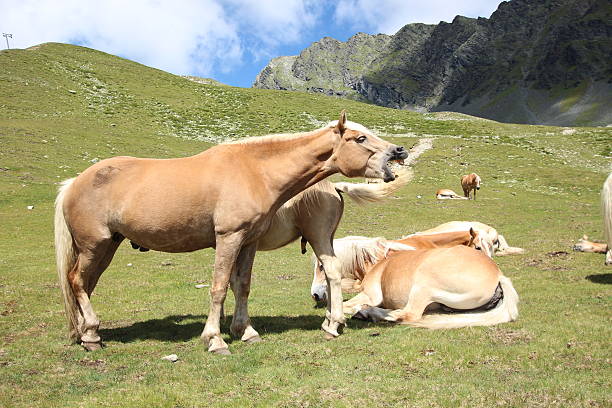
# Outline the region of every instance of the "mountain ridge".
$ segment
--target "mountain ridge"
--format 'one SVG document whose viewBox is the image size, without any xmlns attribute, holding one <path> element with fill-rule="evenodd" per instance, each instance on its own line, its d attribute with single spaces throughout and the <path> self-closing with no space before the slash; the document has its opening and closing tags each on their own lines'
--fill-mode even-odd
<svg viewBox="0 0 612 408">
<path fill-rule="evenodd" d="M 502 2 L 490 18 L 472 18 L 456 16 L 451 23 L 443 22 L 433 25 L 415 23 L 406 25 L 392 36 L 357 34 L 344 43 L 325 39 L 314 43 L 297 56 L 277 58 L 262 71 L 253 84 L 256 88 L 282 89 L 324 93 L 368 102 L 383 106 L 418 111 L 454 111 L 505 122 L 567 126 L 588 125 L 604 126 L 612 122 L 612 91 L 612 68 L 609 60 L 612 51 L 612 5 L 606 0 L 513 0 L 509 2 Z M 363 64 L 360 69 L 344 68 L 353 53 Z M 336 52 L 334 60 L 321 63 L 331 52 Z M 371 45 L 376 36 L 381 36 L 376 46 Z"/>
</svg>

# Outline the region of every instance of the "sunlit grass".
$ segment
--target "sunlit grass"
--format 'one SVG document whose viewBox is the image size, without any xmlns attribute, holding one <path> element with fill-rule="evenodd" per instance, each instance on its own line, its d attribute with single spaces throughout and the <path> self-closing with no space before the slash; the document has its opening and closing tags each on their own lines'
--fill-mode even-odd
<svg viewBox="0 0 612 408">
<path fill-rule="evenodd" d="M 68 46 L 51 45 L 32 51 L 0 52 L 0 407 L 122 406 L 133 407 L 250 406 L 580 406 L 609 406 L 611 272 L 604 268 L 602 255 L 572 253 L 571 244 L 585 233 L 594 238 L 603 238 L 598 193 L 610 167 L 611 130 L 579 127 L 574 134 L 564 135 L 559 128 L 500 124 L 457 115 L 421 115 L 314 95 L 201 85 L 97 52 Z M 314 308 L 309 296 L 311 273 L 309 256 L 301 255 L 298 243 L 256 256 L 250 304 L 251 319 L 265 341 L 249 346 L 227 336 L 234 298 L 229 294 L 223 331 L 234 355 L 225 357 L 208 354 L 199 339 L 208 308 L 208 291 L 194 288 L 197 282 L 210 283 L 214 252 L 210 249 L 188 254 L 140 253 L 124 243 L 92 296 L 107 348 L 91 354 L 67 343 L 64 317 L 54 266 L 52 214 L 57 181 L 76 175 L 96 159 L 118 155 L 173 157 L 195 154 L 221 139 L 308 129 L 335 118 L 344 107 L 352 119 L 381 132 L 390 140 L 409 147 L 424 136 L 433 137 L 433 149 L 419 157 L 414 180 L 384 205 L 359 207 L 347 200 L 345 216 L 336 234 L 397 237 L 451 220 L 478 220 L 499 228 L 511 245 L 526 248 L 526 255 L 496 259 L 502 271 L 512 279 L 521 299 L 519 321 L 490 328 L 433 331 L 350 321 L 343 337 L 326 342 L 319 330 L 324 311 Z M 433 199 L 436 188 L 460 189 L 458 177 L 474 170 L 484 179 L 477 201 L 439 202 Z M 88 83 L 96 83 L 96 77 L 115 99 L 90 101 Z M 174 352 L 181 359 L 173 364 L 160 358 Z"/>
</svg>

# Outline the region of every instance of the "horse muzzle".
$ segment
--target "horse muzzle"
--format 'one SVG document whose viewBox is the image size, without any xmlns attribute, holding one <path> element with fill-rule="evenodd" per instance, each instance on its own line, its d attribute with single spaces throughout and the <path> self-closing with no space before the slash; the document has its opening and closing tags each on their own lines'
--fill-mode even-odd
<svg viewBox="0 0 612 408">
<path fill-rule="evenodd" d="M 403 160 L 407 158 L 409 153 L 405 150 L 403 146 L 392 146 L 387 154 L 387 159 L 383 167 L 383 171 L 384 175 L 383 180 L 385 182 L 395 181 L 395 176 L 389 167 L 389 162 L 393 161 L 397 161 L 401 164 L 403 164 Z"/>
</svg>

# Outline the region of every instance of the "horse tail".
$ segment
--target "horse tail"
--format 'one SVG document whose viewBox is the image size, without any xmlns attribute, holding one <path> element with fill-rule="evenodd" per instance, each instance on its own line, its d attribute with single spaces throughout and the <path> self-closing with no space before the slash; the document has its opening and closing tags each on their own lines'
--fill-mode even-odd
<svg viewBox="0 0 612 408">
<path fill-rule="evenodd" d="M 66 194 L 74 180 L 74 178 L 62 181 L 55 203 L 54 230 L 57 271 L 65 309 L 68 319 L 69 338 L 76 341 L 79 336 L 79 319 L 80 315 L 78 303 L 75 297 L 68 279 L 68 274 L 74 267 L 77 261 L 77 256 L 73 241 L 73 238 L 65 219 L 63 211 L 63 205 Z"/>
<path fill-rule="evenodd" d="M 608 248 L 608 252 L 612 250 L 612 172 L 610 174 L 604 183 L 601 194 L 601 200 L 603 213 L 604 225 L 604 234 L 605 238 Z"/>
<path fill-rule="evenodd" d="M 413 176 L 413 172 L 407 169 L 403 169 L 399 171 L 395 180 L 388 183 L 360 183 L 338 182 L 334 183 L 335 189 L 339 192 L 347 194 L 354 202 L 361 205 L 383 201 L 385 199 L 412 180 Z"/>
<path fill-rule="evenodd" d="M 408 325 L 433 329 L 443 329 L 458 328 L 472 326 L 488 326 L 513 321 L 517 319 L 518 315 L 518 307 L 519 297 L 509 278 L 501 276 L 499 282 L 503 292 L 503 297 L 493 309 L 483 312 L 472 312 L 448 314 L 436 314 L 426 315 L 416 322 L 401 322 Z"/>
</svg>

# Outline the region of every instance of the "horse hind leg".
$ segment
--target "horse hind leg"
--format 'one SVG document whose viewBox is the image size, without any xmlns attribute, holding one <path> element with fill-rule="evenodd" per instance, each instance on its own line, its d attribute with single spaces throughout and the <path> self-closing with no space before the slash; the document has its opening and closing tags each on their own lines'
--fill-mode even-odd
<svg viewBox="0 0 612 408">
<path fill-rule="evenodd" d="M 367 313 L 370 318 L 374 319 L 407 324 L 418 321 L 422 318 L 423 314 L 427 308 L 433 301 L 427 290 L 421 290 L 411 294 L 407 303 L 402 309 L 390 310 L 378 308 L 370 308 L 374 310 L 368 310 Z"/>
<path fill-rule="evenodd" d="M 240 253 L 237 260 L 237 265 L 232 274 L 230 280 L 230 285 L 235 297 L 235 310 L 230 327 L 230 332 L 235 336 L 241 338 L 241 340 L 247 343 L 253 343 L 261 341 L 261 338 L 256 330 L 252 327 L 248 312 L 248 298 L 250 290 L 252 267 L 256 249 L 256 244 L 243 248 Z"/>
<path fill-rule="evenodd" d="M 100 276 L 109 264 L 119 244 L 113 241 L 101 243 L 93 250 L 79 252 L 77 261 L 73 268 L 68 275 L 68 279 L 80 309 L 80 318 L 79 318 L 81 337 L 80 339 L 84 348 L 90 351 L 96 350 L 102 347 L 101 339 L 98 333 L 99 324 L 99 320 L 93 309 L 90 298 Z"/>
</svg>

